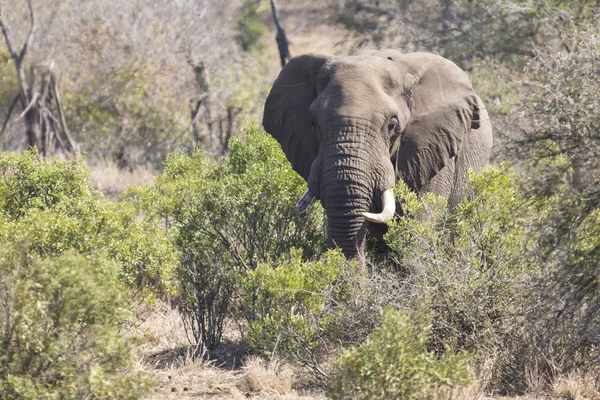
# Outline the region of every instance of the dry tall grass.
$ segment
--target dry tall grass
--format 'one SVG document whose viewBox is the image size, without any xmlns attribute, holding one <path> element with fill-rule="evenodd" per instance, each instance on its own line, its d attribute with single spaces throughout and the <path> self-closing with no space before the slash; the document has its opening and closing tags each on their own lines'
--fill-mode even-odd
<svg viewBox="0 0 600 400">
<path fill-rule="evenodd" d="M 294 385 L 302 376 L 300 372 L 275 360 L 269 363 L 259 358 L 251 357 L 243 361 L 243 368 L 237 367 L 238 363 L 232 362 L 227 364 L 203 359 L 193 358 L 194 349 L 187 337 L 180 313 L 169 305 L 158 300 L 155 305 L 141 312 L 142 322 L 129 333 L 136 340 L 138 352 L 142 355 L 141 368 L 153 375 L 156 382 L 156 388 L 147 396 L 147 400 L 198 398 L 231 399 L 245 399 L 249 396 L 256 399 L 287 399 L 291 400 L 306 399 L 325 399 L 324 395 L 320 389 L 295 390 Z M 225 336 L 240 343 L 242 339 L 233 324 L 229 324 Z"/>
<path fill-rule="evenodd" d="M 152 184 L 154 179 L 155 171 L 145 167 L 137 166 L 132 170 L 119 168 L 114 162 L 106 161 L 99 161 L 93 164 L 89 163 L 90 171 L 90 180 L 94 188 L 100 190 L 106 198 L 114 200 L 130 186 L 137 185 Z"/>
<path fill-rule="evenodd" d="M 588 373 L 578 372 L 569 375 L 565 377 L 558 377 L 553 383 L 552 387 L 554 395 L 560 398 L 569 400 L 600 399 L 600 376 Z"/>
</svg>

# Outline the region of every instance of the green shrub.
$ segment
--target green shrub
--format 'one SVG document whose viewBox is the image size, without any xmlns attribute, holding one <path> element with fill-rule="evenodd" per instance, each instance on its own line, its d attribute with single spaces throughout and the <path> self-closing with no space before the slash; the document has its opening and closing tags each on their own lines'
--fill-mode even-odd
<svg viewBox="0 0 600 400">
<path fill-rule="evenodd" d="M 131 287 L 142 288 L 151 287 L 161 293 L 170 288 L 170 274 L 176 262 L 174 251 L 163 231 L 153 223 L 137 220 L 137 210 L 127 203 L 114 204 L 101 198 L 101 194 L 93 189 L 89 182 L 89 171 L 82 158 L 78 157 L 71 161 L 55 160 L 51 162 L 44 161 L 33 149 L 22 154 L 0 153 L 0 219 L 6 226 L 0 234 L 0 243 L 16 243 L 27 242 L 29 251 L 44 257 L 57 256 L 72 248 L 81 253 L 92 255 L 98 252 L 106 253 L 118 262 L 120 279 Z"/>
<path fill-rule="evenodd" d="M 168 157 L 163 172 L 153 188 L 133 190 L 128 195 L 151 218 L 162 218 L 180 254 L 180 265 L 177 274 L 186 321 L 198 343 L 211 349 L 220 343 L 224 319 L 229 312 L 232 299 L 238 294 L 245 276 L 260 264 L 287 253 L 294 247 L 301 249 L 305 257 L 320 254 L 324 249 L 323 228 L 324 220 L 322 211 L 314 206 L 306 216 L 295 216 L 294 204 L 305 188 L 305 183 L 292 169 L 276 141 L 255 127 L 250 127 L 246 132 L 246 143 L 236 139 L 230 142 L 230 155 L 218 161 L 211 160 L 198 150 L 190 156 L 180 155 Z"/>
<path fill-rule="evenodd" d="M 52 398 L 75 399 L 87 398 L 102 399 L 136 399 L 148 388 L 149 382 L 136 368 L 130 349 L 122 337 L 121 329 L 128 314 L 128 293 L 118 279 L 118 267 L 106 257 L 85 256 L 69 251 L 56 258 L 43 259 L 30 253 L 26 246 L 14 246 L 0 250 L 0 327 L 4 337 L 0 344 L 0 399 L 29 399 Z"/>
<path fill-rule="evenodd" d="M 458 353 L 448 350 L 440 357 L 428 348 L 428 337 L 431 332 L 430 318 L 424 313 L 413 315 L 407 312 L 399 312 L 390 307 L 384 311 L 383 325 L 372 333 L 366 343 L 344 351 L 336 362 L 338 371 L 332 380 L 331 391 L 332 399 L 432 399 L 440 388 L 469 383 L 468 353 Z"/>
<path fill-rule="evenodd" d="M 251 351 L 268 356 L 277 355 L 308 367 L 313 373 L 324 375 L 320 365 L 320 358 L 334 347 L 336 340 L 329 340 L 333 336 L 341 337 L 340 331 L 335 333 L 337 313 L 331 302 L 335 301 L 342 302 L 352 288 L 347 279 L 354 274 L 354 264 L 347 263 L 340 251 L 330 251 L 319 261 L 304 261 L 301 252 L 296 250 L 283 257 L 279 261 L 260 263 L 257 268 L 249 273 L 244 286 L 245 292 L 243 309 L 248 317 L 247 336 Z"/>
<path fill-rule="evenodd" d="M 538 226 L 536 260 L 542 268 L 542 278 L 537 282 L 536 297 L 528 316 L 528 321 L 534 326 L 540 354 L 551 360 L 547 375 L 566 374 L 579 366 L 598 366 L 598 349 L 600 345 L 600 299 L 598 295 L 600 254 L 600 92 L 596 89 L 599 84 L 600 42 L 596 25 L 569 35 L 570 51 L 550 52 L 537 51 L 526 69 L 529 75 L 528 89 L 519 100 L 521 110 L 512 114 L 519 117 L 518 124 L 520 131 L 511 138 L 506 152 L 519 160 L 526 172 L 528 192 L 532 196 L 544 198 L 553 208 L 546 222 Z M 580 5 L 582 13 L 586 13 L 587 0 Z"/>
<path fill-rule="evenodd" d="M 540 266 L 535 258 L 537 225 L 544 222 L 549 212 L 548 204 L 542 199 L 526 196 L 521 181 L 514 172 L 506 167 L 489 167 L 478 175 L 470 174 L 468 188 L 469 196 L 452 211 L 447 208 L 445 202 L 435 195 L 426 195 L 420 200 L 401 183 L 395 191 L 403 200 L 408 214 L 417 217 L 401 219 L 391 224 L 386 239 L 400 265 L 408 272 L 408 284 L 402 288 L 407 299 L 429 298 L 432 317 L 430 346 L 442 352 L 448 346 L 469 351 L 478 361 L 491 363 L 489 385 L 500 385 L 509 381 L 512 386 L 525 385 L 525 369 L 536 363 L 530 356 L 535 346 L 525 327 L 527 304 L 535 294 L 534 283 L 539 276 Z"/>
<path fill-rule="evenodd" d="M 261 3 L 261 1 L 251 0 L 245 0 L 242 12 L 242 14 L 236 22 L 235 27 L 237 32 L 234 38 L 241 48 L 246 52 L 258 47 L 258 43 L 261 37 L 265 35 L 268 31 L 268 29 L 262 21 L 264 13 L 264 8 Z"/>
</svg>

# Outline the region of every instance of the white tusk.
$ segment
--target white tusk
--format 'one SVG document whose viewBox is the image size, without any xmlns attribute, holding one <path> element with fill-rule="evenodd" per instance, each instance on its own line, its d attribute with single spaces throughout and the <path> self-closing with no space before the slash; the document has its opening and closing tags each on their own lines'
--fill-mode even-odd
<svg viewBox="0 0 600 400">
<path fill-rule="evenodd" d="M 393 193 L 391 189 L 384 190 L 382 197 L 382 202 L 383 210 L 379 213 L 370 213 L 368 212 L 362 213 L 366 220 L 376 223 L 384 223 L 390 220 L 394 217 L 395 211 L 395 201 Z"/>
<path fill-rule="evenodd" d="M 297 214 L 301 214 L 305 212 L 313 201 L 314 201 L 315 197 L 310 191 L 308 188 L 298 201 L 295 206 L 295 211 Z"/>
</svg>

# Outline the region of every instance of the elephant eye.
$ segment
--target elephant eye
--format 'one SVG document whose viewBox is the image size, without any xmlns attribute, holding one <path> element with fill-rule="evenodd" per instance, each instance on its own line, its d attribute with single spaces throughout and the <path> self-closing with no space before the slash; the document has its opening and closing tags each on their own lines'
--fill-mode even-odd
<svg viewBox="0 0 600 400">
<path fill-rule="evenodd" d="M 390 133 L 394 133 L 396 130 L 398 126 L 398 122 L 394 119 L 388 123 L 388 132 Z"/>
</svg>

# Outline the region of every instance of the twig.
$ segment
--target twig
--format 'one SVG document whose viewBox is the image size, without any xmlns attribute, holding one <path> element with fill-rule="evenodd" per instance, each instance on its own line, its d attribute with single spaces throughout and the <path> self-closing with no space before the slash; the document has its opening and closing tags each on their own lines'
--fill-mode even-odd
<svg viewBox="0 0 600 400">
<path fill-rule="evenodd" d="M 76 146 L 74 141 L 71 136 L 67 126 L 65 117 L 63 111 L 56 80 L 52 74 L 51 78 L 52 82 L 51 89 L 53 95 L 56 102 L 61 126 L 69 147 L 72 154 L 76 152 Z"/>
<path fill-rule="evenodd" d="M 31 2 L 31 0 L 28 0 L 27 2 L 29 10 L 31 24 L 30 29 L 27 36 L 20 53 L 19 56 L 20 61 L 22 61 L 26 53 L 33 36 L 35 29 L 35 22 L 33 10 Z"/>
<path fill-rule="evenodd" d="M 38 99 L 40 95 L 37 91 L 33 96 L 33 97 L 31 101 L 21 114 L 15 121 L 15 122 L 18 121 L 24 117 L 35 104 Z"/>
</svg>

